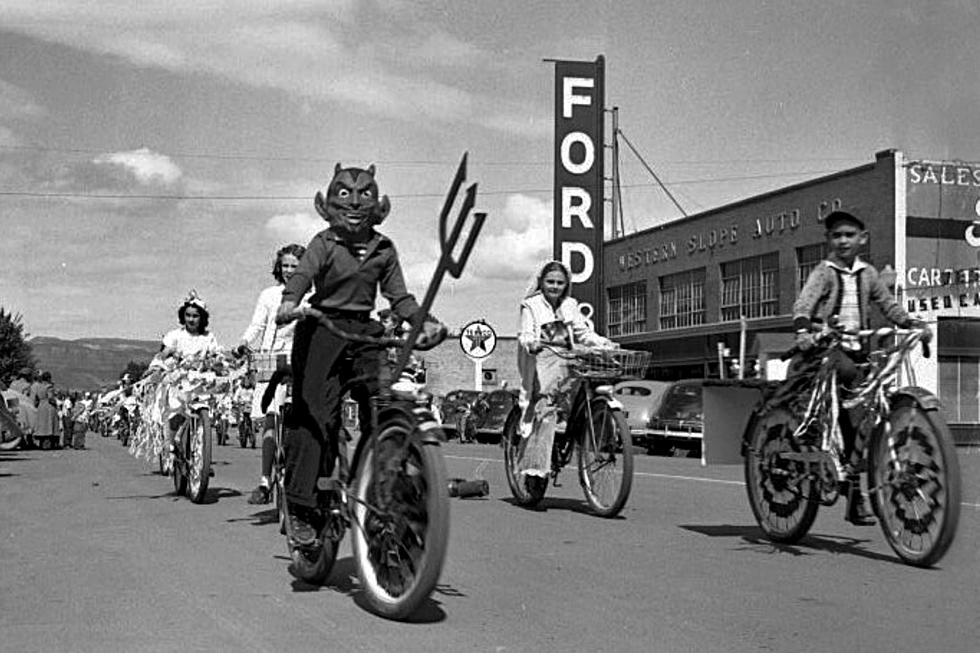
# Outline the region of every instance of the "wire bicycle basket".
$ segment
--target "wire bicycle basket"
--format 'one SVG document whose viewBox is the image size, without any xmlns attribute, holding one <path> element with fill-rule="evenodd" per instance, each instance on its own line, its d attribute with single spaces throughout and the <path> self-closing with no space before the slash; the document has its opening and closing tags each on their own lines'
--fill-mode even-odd
<svg viewBox="0 0 980 653">
<path fill-rule="evenodd" d="M 648 366 L 652 355 L 651 351 L 618 349 L 602 349 L 577 352 L 569 367 L 575 376 L 594 378 L 600 378 L 643 377 Z"/>
<path fill-rule="evenodd" d="M 250 356 L 249 367 L 250 371 L 254 372 L 256 382 L 263 383 L 268 382 L 277 370 L 288 368 L 290 361 L 289 352 L 253 352 Z"/>
</svg>

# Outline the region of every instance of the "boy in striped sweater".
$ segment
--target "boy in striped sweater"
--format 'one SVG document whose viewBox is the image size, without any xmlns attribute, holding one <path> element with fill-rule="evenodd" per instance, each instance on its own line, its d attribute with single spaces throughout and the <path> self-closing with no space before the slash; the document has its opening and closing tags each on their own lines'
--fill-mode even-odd
<svg viewBox="0 0 980 653">
<path fill-rule="evenodd" d="M 812 270 L 793 307 L 794 324 L 797 348 L 805 352 L 814 346 L 814 325 L 833 323 L 844 332 L 870 328 L 869 309 L 873 303 L 885 318 L 903 328 L 925 326 L 921 320 L 913 319 L 898 303 L 873 266 L 859 258 L 858 251 L 867 243 L 868 235 L 864 222 L 852 213 L 839 210 L 831 213 L 825 219 L 829 256 Z M 845 334 L 844 349 L 830 352 L 836 366 L 840 385 L 850 387 L 860 381 L 860 372 L 856 364 L 867 360 L 867 353 L 857 337 L 848 338 Z M 858 467 L 850 467 L 844 491 L 848 498 L 846 519 L 858 525 L 868 525 L 874 523 L 860 493 Z M 856 429 L 848 411 L 841 409 L 839 420 L 843 438 L 845 456 L 850 460 L 855 449 Z"/>
</svg>

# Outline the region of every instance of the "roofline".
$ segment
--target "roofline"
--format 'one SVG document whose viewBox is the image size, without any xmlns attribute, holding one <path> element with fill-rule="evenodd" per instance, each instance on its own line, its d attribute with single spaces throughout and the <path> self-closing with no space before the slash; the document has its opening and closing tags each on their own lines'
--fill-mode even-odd
<svg viewBox="0 0 980 653">
<path fill-rule="evenodd" d="M 893 156 L 899 151 L 894 149 L 887 149 L 875 153 L 876 161 L 801 182 L 753 196 L 691 215 L 677 219 L 610 240 L 604 241 L 604 244 L 614 244 L 641 235 L 661 231 L 685 222 L 708 217 L 765 199 L 796 191 L 802 188 L 846 176 L 874 169 L 878 162 L 885 157 Z"/>
</svg>

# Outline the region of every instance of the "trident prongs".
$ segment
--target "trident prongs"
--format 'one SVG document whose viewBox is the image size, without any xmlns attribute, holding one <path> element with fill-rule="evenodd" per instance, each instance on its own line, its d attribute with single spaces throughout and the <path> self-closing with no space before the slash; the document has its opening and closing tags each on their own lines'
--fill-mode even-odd
<svg viewBox="0 0 980 653">
<path fill-rule="evenodd" d="M 468 153 L 464 153 L 439 216 L 439 232 L 441 253 L 439 261 L 421 306 L 424 315 L 428 316 L 443 278 L 446 272 L 459 279 L 488 214 L 480 212 L 474 213 L 472 226 L 458 258 L 454 258 L 453 254 L 467 219 L 476 202 L 478 184 L 474 183 L 468 187 L 457 218 L 447 238 L 447 224 L 449 215 L 456 200 L 459 190 L 466 178 L 466 170 Z M 414 344 L 422 328 L 423 320 L 413 325 L 405 345 L 400 352 L 393 378 L 398 380 L 408 361 Z"/>
</svg>

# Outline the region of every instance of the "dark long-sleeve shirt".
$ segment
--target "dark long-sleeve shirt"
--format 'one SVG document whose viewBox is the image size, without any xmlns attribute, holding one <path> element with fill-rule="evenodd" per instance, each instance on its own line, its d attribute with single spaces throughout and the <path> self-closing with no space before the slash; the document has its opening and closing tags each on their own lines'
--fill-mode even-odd
<svg viewBox="0 0 980 653">
<path fill-rule="evenodd" d="M 329 310 L 369 312 L 374 309 L 378 289 L 390 303 L 392 311 L 405 320 L 414 319 L 420 308 L 414 296 L 407 291 L 402 271 L 394 243 L 388 238 L 374 231 L 367 242 L 363 258 L 359 259 L 344 240 L 330 229 L 326 229 L 313 238 L 283 292 L 283 302 L 292 302 L 297 306 L 312 284 L 315 290 L 309 302 L 312 307 Z"/>
</svg>

